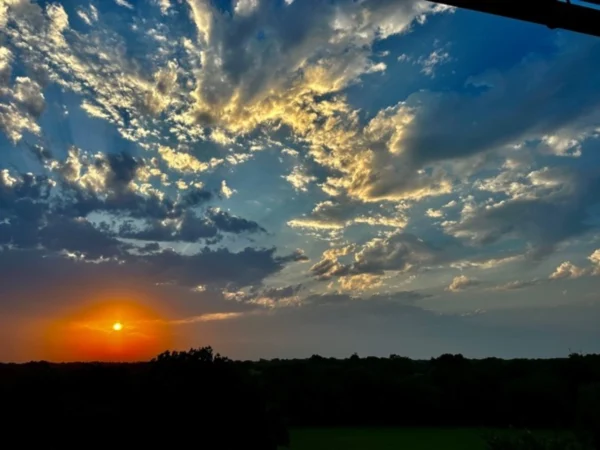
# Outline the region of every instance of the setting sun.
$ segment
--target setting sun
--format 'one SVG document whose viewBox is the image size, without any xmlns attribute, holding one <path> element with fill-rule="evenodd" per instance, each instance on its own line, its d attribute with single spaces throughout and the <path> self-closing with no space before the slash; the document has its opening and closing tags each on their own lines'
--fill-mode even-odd
<svg viewBox="0 0 600 450">
<path fill-rule="evenodd" d="M 149 359 L 170 346 L 169 324 L 154 311 L 136 302 L 118 301 L 93 303 L 56 322 L 49 331 L 46 340 L 53 357 L 62 360 L 103 360 L 120 361 Z"/>
</svg>

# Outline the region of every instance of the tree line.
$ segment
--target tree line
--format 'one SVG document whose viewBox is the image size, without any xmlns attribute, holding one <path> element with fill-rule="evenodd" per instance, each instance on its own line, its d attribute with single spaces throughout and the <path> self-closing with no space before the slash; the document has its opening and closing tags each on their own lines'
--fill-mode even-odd
<svg viewBox="0 0 600 450">
<path fill-rule="evenodd" d="M 39 362 L 0 365 L 0 404 L 3 412 L 0 424 L 3 437 L 20 436 L 22 443 L 54 443 L 69 446 L 91 441 L 94 445 L 107 444 L 117 448 L 150 444 L 189 445 L 190 439 L 208 449 L 274 449 L 289 442 L 287 428 L 297 426 L 428 426 L 573 430 L 586 434 L 591 448 L 600 449 L 600 356 L 573 354 L 566 358 L 505 360 L 493 358 L 475 360 L 448 354 L 428 360 L 415 360 L 395 355 L 385 358 L 351 356 L 345 359 L 325 358 L 316 355 L 308 359 L 235 361 L 214 353 L 210 346 L 183 352 L 165 352 L 147 363 L 115 364 L 100 363 L 58 364 Z"/>
</svg>

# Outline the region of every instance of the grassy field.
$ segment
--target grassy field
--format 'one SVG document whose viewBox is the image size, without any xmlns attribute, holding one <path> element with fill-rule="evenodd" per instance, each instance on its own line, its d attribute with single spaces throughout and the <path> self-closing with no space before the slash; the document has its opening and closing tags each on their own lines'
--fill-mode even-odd
<svg viewBox="0 0 600 450">
<path fill-rule="evenodd" d="M 291 450 L 414 450 L 485 450 L 486 446 L 482 437 L 486 431 L 478 429 L 461 429 L 443 428 L 435 429 L 421 428 L 391 429 L 381 428 L 325 428 L 321 429 L 291 429 Z"/>
</svg>

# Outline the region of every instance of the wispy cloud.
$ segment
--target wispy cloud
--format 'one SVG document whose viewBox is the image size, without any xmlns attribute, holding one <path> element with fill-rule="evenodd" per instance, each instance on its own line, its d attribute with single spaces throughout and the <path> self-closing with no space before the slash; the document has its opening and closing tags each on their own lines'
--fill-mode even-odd
<svg viewBox="0 0 600 450">
<path fill-rule="evenodd" d="M 217 321 L 230 320 L 242 317 L 246 314 L 239 312 L 224 312 L 220 313 L 211 313 L 188 317 L 187 318 L 172 320 L 166 322 L 171 325 L 186 325 L 205 322 Z"/>
</svg>

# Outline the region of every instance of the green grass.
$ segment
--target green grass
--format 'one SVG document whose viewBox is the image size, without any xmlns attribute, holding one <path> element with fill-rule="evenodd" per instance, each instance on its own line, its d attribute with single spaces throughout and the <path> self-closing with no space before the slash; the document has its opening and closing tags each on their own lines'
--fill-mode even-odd
<svg viewBox="0 0 600 450">
<path fill-rule="evenodd" d="M 291 450 L 409 450 L 485 450 L 486 446 L 482 437 L 487 431 L 482 429 L 423 428 L 333 428 L 311 429 L 301 428 L 291 430 Z"/>
</svg>

